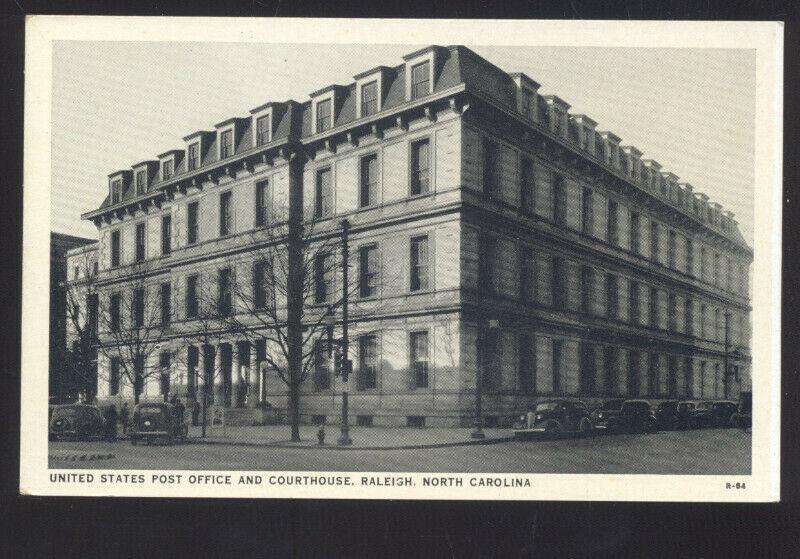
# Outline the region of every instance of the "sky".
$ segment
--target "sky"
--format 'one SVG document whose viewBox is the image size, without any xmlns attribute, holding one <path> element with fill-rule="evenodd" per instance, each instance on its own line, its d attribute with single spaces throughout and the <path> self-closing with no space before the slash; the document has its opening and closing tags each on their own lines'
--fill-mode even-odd
<svg viewBox="0 0 800 559">
<path fill-rule="evenodd" d="M 230 117 L 249 115 L 249 110 L 268 101 L 308 100 L 308 94 L 332 83 L 349 84 L 356 73 L 380 65 L 394 66 L 402 62 L 402 56 L 426 45 L 283 45 L 256 43 L 205 43 L 55 41 L 53 48 L 52 165 L 52 231 L 97 238 L 95 226 L 80 219 L 80 214 L 98 207 L 107 193 L 107 175 L 172 149 L 183 149 L 182 137 L 199 129 L 213 130 L 213 125 Z M 622 145 L 633 145 L 684 181 L 734 213 L 746 240 L 753 245 L 754 174 L 755 51 L 742 49 L 707 49 L 467 46 L 507 72 L 523 72 L 541 84 L 540 94 L 556 94 L 570 104 L 572 113 L 583 113 L 597 121 L 599 130 L 610 130 L 622 139 Z"/>
</svg>

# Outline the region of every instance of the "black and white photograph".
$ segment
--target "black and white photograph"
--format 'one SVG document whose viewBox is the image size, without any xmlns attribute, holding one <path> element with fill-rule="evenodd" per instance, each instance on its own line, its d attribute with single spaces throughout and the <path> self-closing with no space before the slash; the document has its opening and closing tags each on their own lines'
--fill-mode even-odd
<svg viewBox="0 0 800 559">
<path fill-rule="evenodd" d="M 44 113 L 38 136 L 26 140 L 26 166 L 33 141 L 50 155 L 38 171 L 37 263 L 50 266 L 25 283 L 26 297 L 49 317 L 49 344 L 23 329 L 23 345 L 43 355 L 23 376 L 23 451 L 41 470 L 27 484 L 46 492 L 186 495 L 345 496 L 443 498 L 551 498 L 588 499 L 588 480 L 601 473 L 610 498 L 649 499 L 640 488 L 652 483 L 652 498 L 702 501 L 704 485 L 716 501 L 777 499 L 779 416 L 776 317 L 780 285 L 772 250 L 781 211 L 774 204 L 782 146 L 775 132 L 781 92 L 773 64 L 781 29 L 755 25 L 752 36 L 721 26 L 704 35 L 688 26 L 684 45 L 637 35 L 600 45 L 575 30 L 575 44 L 557 44 L 532 33 L 502 33 L 503 23 L 484 22 L 471 37 L 467 22 L 437 34 L 433 25 L 402 40 L 393 22 L 382 36 L 379 23 L 329 41 L 326 20 L 316 20 L 295 40 L 275 22 L 247 22 L 254 30 L 246 39 L 189 37 L 196 27 L 169 36 L 176 23 L 146 20 L 134 31 L 50 35 L 41 65 L 49 89 L 26 99 L 26 109 Z M 699 493 L 654 486 L 677 475 Z M 540 474 L 553 474 L 570 488 L 542 487 Z M 671 34 L 653 22 L 653 38 Z M 538 23 L 553 34 L 562 23 Z"/>
</svg>

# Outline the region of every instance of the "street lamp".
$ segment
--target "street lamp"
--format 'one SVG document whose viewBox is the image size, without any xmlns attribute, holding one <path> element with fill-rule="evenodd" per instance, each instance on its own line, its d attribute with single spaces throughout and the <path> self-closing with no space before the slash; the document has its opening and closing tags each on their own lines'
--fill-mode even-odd
<svg viewBox="0 0 800 559">
<path fill-rule="evenodd" d="M 495 319 L 488 319 L 484 331 L 483 339 L 479 338 L 479 344 L 482 346 L 479 352 L 479 358 L 476 369 L 476 382 L 475 415 L 474 428 L 471 434 L 471 438 L 476 439 L 484 439 L 485 435 L 483 431 L 483 418 L 482 405 L 483 385 L 484 375 L 488 360 L 487 358 L 488 338 L 489 333 L 499 329 L 499 320 Z"/>
</svg>

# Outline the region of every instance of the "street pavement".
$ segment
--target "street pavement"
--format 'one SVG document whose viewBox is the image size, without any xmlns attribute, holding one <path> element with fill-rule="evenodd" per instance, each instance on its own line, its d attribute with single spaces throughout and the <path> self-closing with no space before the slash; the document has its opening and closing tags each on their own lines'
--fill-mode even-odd
<svg viewBox="0 0 800 559">
<path fill-rule="evenodd" d="M 133 446 L 128 441 L 50 442 L 50 468 L 225 470 L 295 471 L 489 472 L 510 473 L 713 474 L 718 475 L 750 474 L 751 466 L 751 434 L 740 429 L 711 429 L 643 434 L 607 435 L 552 440 L 494 441 L 490 444 L 398 449 L 364 449 L 364 442 L 376 440 L 381 431 L 417 432 L 416 436 L 434 430 L 355 428 L 350 431 L 355 445 L 349 449 L 321 448 L 309 443 L 314 433 L 304 429 L 305 446 L 206 444 L 193 437 L 188 443 L 171 446 Z M 459 433 L 464 443 L 470 442 L 468 429 L 446 430 Z M 73 455 L 98 456 L 102 459 L 69 459 Z M 393 435 L 397 440 L 410 438 L 402 433 Z M 511 430 L 493 430 L 510 437 Z M 288 440 L 288 428 L 283 426 L 284 437 Z M 328 432 L 335 440 L 335 427 Z M 433 435 L 430 441 L 442 439 Z"/>
</svg>

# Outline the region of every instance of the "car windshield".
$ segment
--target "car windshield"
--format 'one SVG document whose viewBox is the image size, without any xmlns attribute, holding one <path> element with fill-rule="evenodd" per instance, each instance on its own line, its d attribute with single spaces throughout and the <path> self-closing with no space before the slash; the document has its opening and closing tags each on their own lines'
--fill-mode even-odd
<svg viewBox="0 0 800 559">
<path fill-rule="evenodd" d="M 602 404 L 600 408 L 602 410 L 617 410 L 621 409 L 622 405 L 622 401 L 618 400 L 610 400 L 612 401 L 607 401 Z"/>
<path fill-rule="evenodd" d="M 539 412 L 544 411 L 550 411 L 555 410 L 558 406 L 560 402 L 544 402 L 536 405 L 535 410 Z"/>
<path fill-rule="evenodd" d="M 139 410 L 140 415 L 145 416 L 156 416 L 162 414 L 162 408 L 158 407 L 144 407 Z"/>
<path fill-rule="evenodd" d="M 682 411 L 685 411 L 693 408 L 693 405 L 688 403 L 684 403 L 679 405 L 679 409 Z"/>
<path fill-rule="evenodd" d="M 75 417 L 77 414 L 77 409 L 72 407 L 67 408 L 56 408 L 53 413 L 53 417 Z"/>
</svg>

